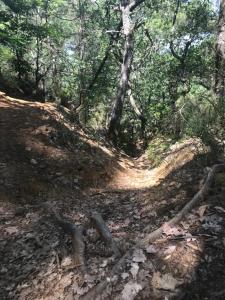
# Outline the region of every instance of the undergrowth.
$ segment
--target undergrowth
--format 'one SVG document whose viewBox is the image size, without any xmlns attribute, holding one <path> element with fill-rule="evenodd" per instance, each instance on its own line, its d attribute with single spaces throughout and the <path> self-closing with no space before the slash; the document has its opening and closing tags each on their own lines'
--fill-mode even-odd
<svg viewBox="0 0 225 300">
<path fill-rule="evenodd" d="M 147 151 L 148 158 L 151 163 L 153 167 L 157 167 L 162 161 L 165 155 L 165 154 L 169 149 L 171 145 L 175 142 L 172 138 L 163 136 L 162 135 L 157 137 L 152 140 L 151 141 L 148 146 Z"/>
</svg>

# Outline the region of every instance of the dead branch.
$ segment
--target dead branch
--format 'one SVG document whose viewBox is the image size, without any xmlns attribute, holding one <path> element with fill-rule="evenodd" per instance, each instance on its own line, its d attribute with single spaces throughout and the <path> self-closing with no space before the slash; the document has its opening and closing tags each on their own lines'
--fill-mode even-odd
<svg viewBox="0 0 225 300">
<path fill-rule="evenodd" d="M 113 239 L 110 231 L 109 230 L 102 217 L 99 213 L 95 212 L 92 212 L 90 216 L 92 222 L 94 226 L 99 233 L 100 235 L 107 245 L 111 247 L 116 257 L 120 256 L 120 252 Z"/>
<path fill-rule="evenodd" d="M 184 206 L 182 210 L 171 219 L 167 224 L 172 226 L 180 222 L 194 207 L 202 201 L 203 201 L 205 197 L 208 193 L 211 185 L 214 179 L 216 173 L 221 171 L 225 169 L 225 164 L 217 164 L 212 167 L 209 171 L 205 181 L 202 187 L 188 203 Z M 153 242 L 161 236 L 163 232 L 163 226 L 161 226 L 161 227 L 147 235 L 140 243 L 139 246 L 145 246 L 149 243 Z"/>
<path fill-rule="evenodd" d="M 150 243 L 161 237 L 163 233 L 163 225 L 151 233 L 150 233 L 142 240 L 138 242 L 135 246 L 130 248 L 116 264 L 115 264 L 110 273 L 108 277 L 92 289 L 85 295 L 79 299 L 86 300 L 90 300 L 95 299 L 103 293 L 107 286 L 110 282 L 110 278 L 112 278 L 117 272 L 121 271 L 125 263 L 127 258 L 131 255 L 132 251 L 137 248 L 144 247 Z M 225 164 L 218 164 L 213 166 L 210 170 L 202 187 L 198 192 L 191 200 L 191 201 L 187 203 L 181 211 L 170 220 L 167 224 L 170 225 L 174 225 L 178 223 L 198 204 L 203 200 L 208 193 L 211 185 L 214 179 L 216 173 L 225 170 Z"/>
</svg>

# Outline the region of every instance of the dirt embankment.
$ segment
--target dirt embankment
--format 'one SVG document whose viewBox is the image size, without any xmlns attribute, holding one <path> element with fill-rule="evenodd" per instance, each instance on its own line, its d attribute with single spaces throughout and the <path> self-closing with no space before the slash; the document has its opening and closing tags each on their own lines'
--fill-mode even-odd
<svg viewBox="0 0 225 300">
<path fill-rule="evenodd" d="M 39 201 L 46 201 L 61 197 L 65 198 L 64 193 L 74 193 L 81 188 L 94 187 L 106 184 L 112 179 L 115 171 L 122 167 L 117 163 L 113 149 L 109 150 L 86 135 L 79 126 L 68 120 L 69 111 L 59 112 L 53 104 L 45 104 L 41 103 L 24 101 L 10 98 L 0 94 L 0 166 L 1 182 L 0 187 L 1 201 L 18 204 L 35 203 Z"/>
<path fill-rule="evenodd" d="M 224 299 L 224 275 L 225 206 L 224 202 L 225 192 L 224 174 L 219 174 L 205 202 L 188 214 L 184 220 L 172 228 L 168 226 L 167 221 L 179 212 L 182 208 L 198 191 L 204 176 L 203 168 L 209 164 L 206 153 L 198 152 L 198 142 L 190 140 L 172 148 L 167 157 L 158 168 L 152 169 L 147 160 L 133 160 L 104 143 L 98 142 L 86 134 L 74 121 L 69 111 L 64 109 L 60 111 L 52 104 L 37 103 L 13 99 L 0 94 L 0 255 L 1 262 L 0 273 L 0 299 L 40 300 L 55 299 L 78 299 L 107 278 L 111 283 L 105 290 L 104 299 Z M 110 234 L 122 253 L 144 238 L 146 234 L 164 224 L 162 237 L 144 249 L 137 249 L 127 257 L 125 266 L 113 278 L 109 277 L 110 271 L 118 260 L 109 250 L 90 223 L 88 215 L 89 211 L 97 211 L 106 222 L 105 232 L 107 239 Z M 39 203 L 47 202 L 53 209 L 71 223 L 85 226 L 86 232 L 84 239 L 86 272 L 85 276 L 72 262 L 73 244 L 70 237 L 66 235 Z"/>
</svg>

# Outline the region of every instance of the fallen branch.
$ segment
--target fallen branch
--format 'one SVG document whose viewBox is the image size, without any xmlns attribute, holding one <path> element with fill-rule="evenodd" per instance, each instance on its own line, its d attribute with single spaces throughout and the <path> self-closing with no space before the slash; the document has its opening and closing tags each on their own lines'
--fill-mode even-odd
<svg viewBox="0 0 225 300">
<path fill-rule="evenodd" d="M 109 275 L 106 279 L 101 282 L 96 286 L 89 291 L 86 295 L 79 298 L 85 300 L 90 300 L 95 299 L 101 295 L 107 286 L 110 282 L 110 278 L 112 278 L 117 272 L 121 271 L 125 263 L 127 258 L 131 255 L 132 251 L 137 248 L 144 247 L 149 244 L 161 237 L 164 228 L 162 224 L 162 226 L 147 235 L 143 240 L 139 242 L 133 247 L 125 253 L 123 257 L 116 263 L 112 269 Z M 219 164 L 213 166 L 210 170 L 202 187 L 198 192 L 191 200 L 191 201 L 186 204 L 183 209 L 168 222 L 166 223 L 169 225 L 174 225 L 178 223 L 199 203 L 204 199 L 207 194 L 214 179 L 215 174 L 220 171 L 225 170 L 225 164 Z"/>
<path fill-rule="evenodd" d="M 90 216 L 92 222 L 94 226 L 106 244 L 111 247 L 112 250 L 116 257 L 120 256 L 120 252 L 115 242 L 112 237 L 111 233 L 109 230 L 102 217 L 99 213 L 95 212 L 92 212 Z"/>
<path fill-rule="evenodd" d="M 181 211 L 177 214 L 168 222 L 166 223 L 171 226 L 172 226 L 180 222 L 195 206 L 203 200 L 208 193 L 211 185 L 214 179 L 215 174 L 220 171 L 225 170 L 225 164 L 217 164 L 212 167 L 209 171 L 205 181 L 202 187 L 189 202 L 185 205 Z M 161 226 L 161 227 L 147 235 L 139 244 L 139 246 L 143 247 L 159 238 L 162 235 L 164 226 Z"/>
</svg>

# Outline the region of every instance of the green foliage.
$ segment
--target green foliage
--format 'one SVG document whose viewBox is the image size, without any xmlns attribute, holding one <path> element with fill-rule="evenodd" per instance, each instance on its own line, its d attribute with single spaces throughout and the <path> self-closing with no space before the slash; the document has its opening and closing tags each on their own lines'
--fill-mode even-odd
<svg viewBox="0 0 225 300">
<path fill-rule="evenodd" d="M 174 140 L 171 138 L 164 136 L 160 135 L 155 138 L 151 140 L 148 146 L 147 151 L 148 158 L 150 161 L 153 167 L 160 165 L 161 164 L 164 158 L 166 153 L 171 145 L 173 144 Z"/>
<path fill-rule="evenodd" d="M 117 32 L 121 14 L 114 9 L 115 2 L 102 0 L 97 1 L 35 0 L 1 0 L 0 5 L 0 74 L 3 85 L 11 91 L 12 87 L 32 97 L 42 100 L 60 101 L 67 106 L 79 107 L 81 121 L 87 126 L 97 130 L 106 126 L 108 115 L 117 90 L 123 47 L 123 35 Z M 222 115 L 222 104 L 214 105 L 215 100 L 210 92 L 213 85 L 213 80 L 215 55 L 214 48 L 217 14 L 211 1 L 207 0 L 182 1 L 173 24 L 178 1 L 145 1 L 143 5 L 133 12 L 132 18 L 136 23 L 134 34 L 134 54 L 131 77 L 132 94 L 146 121 L 145 134 L 146 139 L 162 135 L 175 136 L 180 139 L 182 135 L 197 136 L 209 140 L 216 127 L 222 128 L 223 117 L 215 118 L 219 111 Z M 124 146 L 138 142 L 143 133 L 140 119 L 135 114 L 127 96 L 124 106 L 124 112 L 121 124 L 121 137 L 120 144 Z M 187 43 L 189 43 L 186 55 L 183 59 Z M 171 50 L 171 41 L 176 56 Z M 111 34 L 115 37 L 112 44 Z M 152 148 L 149 152 L 155 154 Z"/>
<path fill-rule="evenodd" d="M 225 139 L 224 121 L 225 115 L 224 106 L 225 102 L 222 98 L 219 102 L 215 97 L 212 91 L 207 91 L 202 87 L 195 85 L 190 93 L 178 104 L 182 108 L 180 111 L 183 121 L 183 135 L 188 136 L 192 136 L 200 138 L 204 144 L 210 146 L 212 151 L 215 155 L 221 150 L 220 143 Z"/>
</svg>

